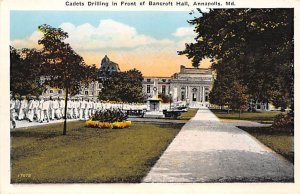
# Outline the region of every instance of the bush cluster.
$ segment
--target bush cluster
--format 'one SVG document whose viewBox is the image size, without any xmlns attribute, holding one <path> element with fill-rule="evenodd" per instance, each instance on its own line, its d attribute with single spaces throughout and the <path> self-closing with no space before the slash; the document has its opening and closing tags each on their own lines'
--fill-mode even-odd
<svg viewBox="0 0 300 194">
<path fill-rule="evenodd" d="M 101 110 L 96 112 L 92 117 L 91 120 L 93 121 L 106 122 L 110 123 L 119 122 L 125 121 L 127 119 L 127 115 L 120 109 L 104 109 L 106 110 Z"/>
<path fill-rule="evenodd" d="M 284 129 L 290 129 L 292 132 L 294 128 L 294 117 L 292 115 L 288 114 L 282 114 L 282 113 L 278 115 L 274 118 L 274 122 L 272 126 L 273 128 Z"/>
<path fill-rule="evenodd" d="M 121 129 L 126 128 L 131 126 L 131 121 L 114 122 L 112 123 L 107 122 L 103 122 L 97 121 L 87 120 L 85 124 L 86 124 L 86 126 L 95 128 L 99 128 L 103 129 L 105 128 L 114 129 L 112 128 L 117 129 Z"/>
</svg>

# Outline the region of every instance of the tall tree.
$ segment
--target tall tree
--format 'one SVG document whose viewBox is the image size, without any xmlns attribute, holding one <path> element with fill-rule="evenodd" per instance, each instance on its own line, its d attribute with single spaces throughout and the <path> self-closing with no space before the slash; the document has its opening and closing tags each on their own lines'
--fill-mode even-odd
<svg viewBox="0 0 300 194">
<path fill-rule="evenodd" d="M 44 88 L 40 83 L 40 76 L 42 71 L 41 66 L 41 54 L 38 50 L 34 49 L 24 49 L 18 50 L 11 46 L 10 47 L 10 89 L 13 93 L 21 95 L 33 95 L 37 96 L 41 94 Z"/>
<path fill-rule="evenodd" d="M 44 70 L 43 75 L 47 77 L 47 83 L 52 87 L 56 87 L 61 88 L 65 90 L 65 113 L 64 122 L 63 135 L 66 135 L 67 118 L 66 116 L 67 106 L 67 102 L 69 94 L 73 95 L 77 94 L 80 90 L 80 85 L 84 83 L 88 83 L 91 81 L 96 79 L 96 67 L 86 65 L 82 57 L 77 54 L 71 47 L 69 44 L 64 42 L 65 39 L 68 38 L 68 34 L 59 28 L 54 28 L 45 24 L 38 27 L 38 29 L 45 35 L 39 40 L 39 44 L 43 45 L 42 55 L 43 61 Z"/>
<path fill-rule="evenodd" d="M 200 9 L 202 16 L 188 22 L 195 26 L 195 31 L 197 34 L 196 43 L 186 44 L 186 49 L 178 54 L 185 55 L 192 60 L 194 66 L 197 67 L 201 59 L 207 57 L 212 58 L 212 67 L 219 76 L 217 76 L 213 87 L 218 88 L 217 90 L 213 89 L 212 93 L 228 88 L 218 86 L 225 79 L 233 77 L 241 84 L 247 88 L 247 93 L 252 99 L 265 102 L 271 102 L 275 105 L 280 106 L 287 106 L 292 104 L 293 77 L 294 73 L 293 65 L 294 45 L 294 28 L 293 23 L 294 13 L 293 9 L 214 9 L 207 13 L 202 13 Z M 286 102 L 276 103 L 279 96 Z M 217 94 L 211 94 L 211 96 L 217 96 Z"/>
<path fill-rule="evenodd" d="M 123 102 L 142 102 L 145 100 L 145 96 L 143 94 L 142 89 L 142 85 L 143 77 L 141 72 L 135 69 L 134 69 L 124 72 L 115 72 L 109 77 L 103 81 L 103 88 L 99 95 L 99 99 L 102 100 L 107 100 Z"/>
</svg>

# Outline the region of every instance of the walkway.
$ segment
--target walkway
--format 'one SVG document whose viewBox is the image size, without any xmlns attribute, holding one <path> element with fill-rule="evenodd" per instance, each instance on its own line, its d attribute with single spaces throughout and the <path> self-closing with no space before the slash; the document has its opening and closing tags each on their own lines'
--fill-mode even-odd
<svg viewBox="0 0 300 194">
<path fill-rule="evenodd" d="M 294 171 L 294 166 L 289 162 L 259 142 L 247 133 L 229 123 L 222 122 L 207 108 L 200 109 L 195 116 L 185 125 L 142 182 L 154 182 L 158 183 L 173 182 L 266 182 L 270 182 L 293 181 Z"/>
</svg>

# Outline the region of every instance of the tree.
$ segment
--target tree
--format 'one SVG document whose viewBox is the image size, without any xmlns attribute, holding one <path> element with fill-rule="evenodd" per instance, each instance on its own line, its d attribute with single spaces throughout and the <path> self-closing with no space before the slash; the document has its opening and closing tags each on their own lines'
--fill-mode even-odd
<svg viewBox="0 0 300 194">
<path fill-rule="evenodd" d="M 229 99 L 228 104 L 230 108 L 234 110 L 239 112 L 239 119 L 241 116 L 241 112 L 247 110 L 249 101 L 249 97 L 247 94 L 247 88 L 237 81 L 234 81 L 230 90 L 231 94 L 232 97 Z"/>
<path fill-rule="evenodd" d="M 160 93 L 158 94 L 158 98 L 160 98 L 163 104 L 164 103 L 172 103 L 173 101 L 171 96 L 166 94 Z"/>
<path fill-rule="evenodd" d="M 64 122 L 63 135 L 66 135 L 67 117 L 66 117 L 68 94 L 74 95 L 78 93 L 80 89 L 80 86 L 84 83 L 88 83 L 96 78 L 96 67 L 86 65 L 82 57 L 77 54 L 71 47 L 69 44 L 64 42 L 65 39 L 68 38 L 68 34 L 59 28 L 54 28 L 45 24 L 38 27 L 38 29 L 45 35 L 37 42 L 43 46 L 42 55 L 44 70 L 43 75 L 48 77 L 47 82 L 51 87 L 61 88 L 65 90 L 65 113 Z"/>
<path fill-rule="evenodd" d="M 145 100 L 145 96 L 143 94 L 142 89 L 142 85 L 143 77 L 141 72 L 135 69 L 134 69 L 124 72 L 115 72 L 111 74 L 108 78 L 103 80 L 103 87 L 99 95 L 99 99 L 102 100 L 106 100 L 122 102 L 130 102 L 128 103 L 137 102 L 142 102 Z"/>
<path fill-rule="evenodd" d="M 40 83 L 40 76 L 42 71 L 41 64 L 41 54 L 38 50 L 34 49 L 24 49 L 18 50 L 11 46 L 10 47 L 10 89 L 13 93 L 21 95 L 33 95 L 37 96 L 41 94 L 44 88 Z"/>
<path fill-rule="evenodd" d="M 186 44 L 186 49 L 178 54 L 185 55 L 192 60 L 194 66 L 198 68 L 200 60 L 206 57 L 211 58 L 212 68 L 216 71 L 217 75 L 211 95 L 215 102 L 218 95 L 228 89 L 229 81 L 224 85 L 223 81 L 228 79 L 239 83 L 247 88 L 247 94 L 252 99 L 256 101 L 271 102 L 276 105 L 279 105 L 276 101 L 280 95 L 285 102 L 280 105 L 286 104 L 288 106 L 293 104 L 293 80 L 294 70 L 293 65 L 294 61 L 293 57 L 294 53 L 294 28 L 293 23 L 294 13 L 293 9 L 214 9 L 207 13 L 197 10 L 203 15 L 188 22 L 195 26 L 195 31 L 197 35 L 195 43 Z M 220 103 L 224 103 L 222 99 Z"/>
</svg>

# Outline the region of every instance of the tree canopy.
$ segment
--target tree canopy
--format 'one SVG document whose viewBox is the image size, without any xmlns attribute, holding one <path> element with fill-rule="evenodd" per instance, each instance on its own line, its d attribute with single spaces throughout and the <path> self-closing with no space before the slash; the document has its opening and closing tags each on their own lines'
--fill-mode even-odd
<svg viewBox="0 0 300 194">
<path fill-rule="evenodd" d="M 41 94 L 44 88 L 40 83 L 40 77 L 42 72 L 41 61 L 41 54 L 38 50 L 34 49 L 26 49 L 26 48 L 18 50 L 11 46 L 10 47 L 10 91 L 18 95 L 33 95 L 37 96 Z"/>
<path fill-rule="evenodd" d="M 212 66 L 216 73 L 216 78 L 210 96 L 211 103 L 222 105 L 228 104 L 233 97 L 230 91 L 233 82 L 236 81 L 242 85 L 245 89 L 244 93 L 252 99 L 262 102 L 272 102 L 275 106 L 284 108 L 290 105 L 293 98 L 294 54 L 294 9 L 216 9 L 210 10 L 207 14 L 198 9 L 202 16 L 189 21 L 189 23 L 195 26 L 195 32 L 197 33 L 196 42 L 187 44 L 185 50 L 178 53 L 186 56 L 193 61 L 193 66 L 198 67 L 201 60 L 206 57 L 211 58 Z"/>
<path fill-rule="evenodd" d="M 145 96 L 143 94 L 142 89 L 142 85 L 143 77 L 141 72 L 135 69 L 133 69 L 128 71 L 122 72 L 116 72 L 112 73 L 109 77 L 103 80 L 103 87 L 101 92 L 99 95 L 99 99 L 102 100 L 106 100 L 122 102 L 130 102 L 128 103 L 137 102 L 142 102 L 145 100 Z"/>
<path fill-rule="evenodd" d="M 80 90 L 80 85 L 84 83 L 88 83 L 91 81 L 96 79 L 96 69 L 95 65 L 90 66 L 86 65 L 82 57 L 75 52 L 69 44 L 64 42 L 65 39 L 68 38 L 68 34 L 59 28 L 54 28 L 48 25 L 42 25 L 37 28 L 45 35 L 39 40 L 39 44 L 43 45 L 42 54 L 44 69 L 43 75 L 47 77 L 47 84 L 53 87 L 68 89 L 71 95 L 76 95 Z"/>
<path fill-rule="evenodd" d="M 73 95 L 77 94 L 80 90 L 81 84 L 89 82 L 96 79 L 96 69 L 95 65 L 91 66 L 86 65 L 82 57 L 75 52 L 69 44 L 64 42 L 65 39 L 68 38 L 68 34 L 59 28 L 54 28 L 45 24 L 38 27 L 38 29 L 45 35 L 37 42 L 43 46 L 41 58 L 44 69 L 43 74 L 46 78 L 46 84 L 51 86 L 65 89 L 65 120 L 64 124 L 63 135 L 66 135 L 66 124 L 67 116 L 66 118 L 67 102 L 69 93 Z"/>
</svg>

